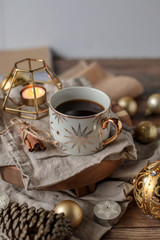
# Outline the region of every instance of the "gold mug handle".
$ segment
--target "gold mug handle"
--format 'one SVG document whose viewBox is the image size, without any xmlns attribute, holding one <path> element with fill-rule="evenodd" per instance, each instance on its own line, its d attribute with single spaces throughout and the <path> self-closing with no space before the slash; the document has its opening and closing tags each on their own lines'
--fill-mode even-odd
<svg viewBox="0 0 160 240">
<path fill-rule="evenodd" d="M 116 139 L 119 135 L 122 129 L 122 124 L 120 120 L 116 118 L 113 117 L 109 118 L 108 117 L 102 120 L 102 129 L 105 129 L 110 121 L 114 126 L 116 128 L 116 132 L 115 135 L 110 138 L 103 141 L 102 145 L 104 146 L 110 143 Z"/>
</svg>

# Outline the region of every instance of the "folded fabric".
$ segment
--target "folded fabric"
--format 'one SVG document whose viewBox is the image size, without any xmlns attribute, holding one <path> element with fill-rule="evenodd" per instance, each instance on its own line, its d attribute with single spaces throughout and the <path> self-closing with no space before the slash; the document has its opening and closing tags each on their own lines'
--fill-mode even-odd
<svg viewBox="0 0 160 240">
<path fill-rule="evenodd" d="M 138 161 L 134 160 L 136 157 L 136 152 L 133 140 L 130 134 L 123 130 L 119 138 L 102 151 L 96 154 L 96 158 L 91 155 L 89 160 L 85 157 L 71 158 L 59 152 L 52 146 L 47 145 L 48 149 L 46 152 L 29 153 L 25 146 L 21 142 L 20 136 L 16 129 L 12 129 L 0 138 L 0 149 L 1 155 L 0 162 L 0 166 L 9 165 L 15 165 L 20 169 L 25 187 L 24 189 L 12 185 L 2 181 L 0 181 L 0 186 L 1 192 L 6 192 L 9 196 L 11 201 L 16 201 L 21 204 L 25 202 L 30 206 L 34 206 L 37 208 L 42 207 L 49 210 L 53 209 L 59 202 L 66 199 L 70 199 L 76 201 L 81 207 L 84 215 L 82 222 L 78 228 L 74 230 L 72 240 L 99 240 L 106 232 L 110 230 L 112 226 L 108 227 L 105 227 L 96 222 L 94 217 L 93 210 L 94 205 L 103 200 L 112 200 L 120 203 L 122 211 L 121 215 L 123 215 L 126 210 L 128 205 L 132 199 L 130 195 L 133 188 L 132 184 L 123 181 L 123 179 L 127 180 L 138 172 L 148 161 L 152 161 L 160 159 L 160 143 L 156 142 L 150 145 L 146 152 L 146 146 L 137 143 L 136 146 L 138 150 Z M 113 180 L 104 180 L 98 183 L 95 192 L 79 198 L 70 190 L 64 191 L 41 191 L 29 190 L 41 185 L 53 183 L 65 178 L 70 175 L 74 174 L 72 164 L 78 168 L 82 165 L 88 164 L 88 160 L 91 165 L 101 161 L 105 156 L 116 160 L 119 154 L 133 160 L 132 161 L 128 160 L 125 164 L 112 175 Z M 49 119 L 47 117 L 43 119 L 29 122 L 37 128 L 44 129 L 49 132 Z M 1 110 L 0 115 L 0 131 L 8 125 L 9 121 L 13 116 Z M 63 81 L 64 88 L 71 85 L 79 85 L 92 86 L 86 79 L 76 79 L 74 80 Z M 50 86 L 46 89 L 50 96 L 56 89 Z M 13 95 L 18 101 L 17 93 L 13 91 Z M 1 234 L 0 235 L 0 239 L 6 239 Z M 68 164 L 62 169 L 62 164 Z M 106 150 L 109 151 L 107 156 L 106 155 Z M 49 168 L 52 166 L 51 171 Z M 0 105 L 1 107 L 2 98 Z"/>
<path fill-rule="evenodd" d="M 120 98 L 124 96 L 129 96 L 135 98 L 142 94 L 144 90 L 144 89 L 141 83 L 136 79 L 132 77 L 128 76 L 115 76 L 111 73 L 104 70 L 97 62 L 93 62 L 89 64 L 88 63 L 84 61 L 80 61 L 73 67 L 61 74 L 60 77 L 62 79 L 66 79 L 71 78 L 80 77 L 84 76 L 85 77 L 91 82 L 94 87 L 101 90 L 105 92 L 109 95 L 111 99 L 116 101 Z"/>
<path fill-rule="evenodd" d="M 16 165 L 21 172 L 23 183 L 26 189 L 34 189 L 52 185 L 56 184 L 69 178 L 79 173 L 85 169 L 100 163 L 105 160 L 119 160 L 120 158 L 131 159 L 136 159 L 136 152 L 131 134 L 127 131 L 123 130 L 118 138 L 98 153 L 86 156 L 71 156 L 66 154 L 59 151 L 52 145 L 48 145 L 46 151 L 42 152 L 37 152 L 33 153 L 29 152 L 25 145 L 21 143 L 20 135 L 18 132 L 17 128 L 13 129 L 9 131 L 1 137 L 1 144 L 0 144 L 2 151 L 1 157 L 0 166 L 9 165 Z M 27 120 L 31 125 L 35 126 L 36 129 L 40 129 L 49 132 L 49 116 L 39 120 Z M 63 81 L 63 87 L 71 86 L 76 85 L 81 85 L 90 86 L 90 82 L 84 78 L 79 79 Z M 13 116 L 1 110 L 1 129 L 8 125 L 10 120 Z M 51 96 L 56 89 L 56 86 L 46 84 L 45 86 L 47 90 L 47 97 Z M 17 95 L 18 87 L 13 89 L 12 94 L 12 98 L 15 98 L 16 102 L 18 100 Z M 114 130 L 111 127 L 111 135 L 114 134 Z"/>
<path fill-rule="evenodd" d="M 32 190 L 28 191 L 11 185 L 2 181 L 0 183 L 0 188 L 1 192 L 7 193 L 10 198 L 10 201 L 17 201 L 21 204 L 25 202 L 30 206 L 34 206 L 37 208 L 42 207 L 48 210 L 52 209 L 61 201 L 68 199 L 75 201 L 81 206 L 84 215 L 82 222 L 78 228 L 74 230 L 72 240 L 99 240 L 105 233 L 111 229 L 111 227 L 105 227 L 96 222 L 94 217 L 93 210 L 94 205 L 101 201 L 108 200 L 118 201 L 121 206 L 122 212 L 121 217 L 125 212 L 128 205 L 132 199 L 130 195 L 133 189 L 133 185 L 127 182 L 129 180 L 136 176 L 143 167 L 148 163 L 155 161 L 160 160 L 160 140 L 147 145 L 147 146 L 136 142 L 136 147 L 138 151 L 138 160 L 126 161 L 112 176 L 112 180 L 105 180 L 98 183 L 95 192 L 87 195 L 78 199 L 75 194 L 71 191 L 39 191 Z M 0 239 L 7 239 L 0 234 Z M 158 130 L 160 135 L 160 127 Z"/>
<path fill-rule="evenodd" d="M 46 191 L 37 191 L 33 190 L 27 191 L 18 187 L 13 186 L 4 182 L 0 182 L 0 186 L 1 192 L 5 192 L 10 198 L 10 201 L 16 201 L 21 204 L 25 202 L 30 206 L 33 206 L 37 208 L 43 207 L 47 210 L 55 209 L 53 208 L 61 201 L 66 200 L 71 200 L 75 201 L 79 204 L 82 209 L 83 213 L 83 219 L 81 224 L 74 230 L 72 240 L 99 240 L 106 232 L 110 230 L 112 226 L 108 227 L 104 227 L 95 221 L 94 216 L 93 209 L 94 205 L 100 201 L 107 200 L 112 200 L 117 201 L 120 203 L 122 211 L 121 216 L 124 214 L 128 205 L 132 199 L 132 197 L 127 195 L 129 195 L 133 188 L 131 184 L 120 181 L 105 181 L 102 183 L 98 184 L 95 192 L 79 199 L 76 197 L 72 191 L 52 191 L 54 192 Z M 3 238 L 0 232 L 0 239 Z"/>
</svg>

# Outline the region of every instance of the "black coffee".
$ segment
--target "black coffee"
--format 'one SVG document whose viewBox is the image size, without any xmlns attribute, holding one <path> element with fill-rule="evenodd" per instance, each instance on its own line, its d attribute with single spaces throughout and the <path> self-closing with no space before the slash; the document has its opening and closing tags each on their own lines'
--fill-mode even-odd
<svg viewBox="0 0 160 240">
<path fill-rule="evenodd" d="M 97 103 L 89 100 L 83 100 L 79 99 L 81 100 L 73 100 L 65 102 L 56 107 L 56 110 L 64 114 L 72 116 L 88 116 L 96 114 L 104 110 L 104 107 Z"/>
</svg>

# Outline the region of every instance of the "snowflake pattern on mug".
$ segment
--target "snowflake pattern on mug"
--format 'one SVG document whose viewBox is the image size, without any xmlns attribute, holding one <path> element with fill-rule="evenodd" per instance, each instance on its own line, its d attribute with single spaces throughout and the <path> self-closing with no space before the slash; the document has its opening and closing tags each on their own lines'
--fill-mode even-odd
<svg viewBox="0 0 160 240">
<path fill-rule="evenodd" d="M 50 127 L 50 128 L 54 133 L 54 128 L 52 127 L 53 123 L 52 121 Z"/>
<path fill-rule="evenodd" d="M 59 114 L 55 112 L 51 114 L 53 115 L 51 116 L 54 116 L 56 121 L 57 118 L 58 124 L 61 122 L 62 124 L 64 120 L 65 122 L 66 120 L 66 118 L 60 114 Z"/>
<path fill-rule="evenodd" d="M 67 144 L 72 144 L 72 149 L 76 147 L 78 148 L 78 151 L 80 154 L 81 148 L 82 147 L 86 149 L 88 144 L 91 145 L 94 143 L 89 140 L 93 138 L 93 136 L 88 136 L 94 131 L 92 130 L 88 132 L 87 133 L 87 128 L 89 127 L 85 127 L 84 130 L 81 130 L 81 126 L 79 122 L 78 129 L 76 130 L 73 126 L 72 129 L 73 132 L 68 131 L 70 130 L 65 129 L 65 131 L 70 135 L 68 136 L 65 135 L 66 138 L 71 139 L 68 141 L 64 143 Z"/>
</svg>

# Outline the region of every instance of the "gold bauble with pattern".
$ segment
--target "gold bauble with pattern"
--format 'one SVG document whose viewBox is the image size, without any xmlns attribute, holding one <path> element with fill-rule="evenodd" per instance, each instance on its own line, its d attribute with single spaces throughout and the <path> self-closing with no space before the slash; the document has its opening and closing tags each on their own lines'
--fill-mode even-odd
<svg viewBox="0 0 160 240">
<path fill-rule="evenodd" d="M 153 94 L 148 98 L 147 103 L 146 115 L 149 115 L 153 113 L 154 114 L 160 114 L 160 93 L 155 93 L 157 94 Z"/>
<path fill-rule="evenodd" d="M 135 136 L 136 140 L 142 143 L 144 143 L 144 144 L 153 142 L 157 137 L 158 136 L 158 132 L 156 126 L 150 121 L 140 121 L 142 122 L 138 123 L 135 129 Z"/>
<path fill-rule="evenodd" d="M 55 209 L 54 209 L 56 213 L 61 213 L 63 212 L 65 216 L 66 217 L 70 219 L 71 223 L 73 228 L 75 228 L 79 226 L 81 222 L 83 217 L 83 213 L 81 208 L 78 203 L 74 202 L 76 201 L 69 200 L 65 200 L 61 202 L 56 205 Z"/>
<path fill-rule="evenodd" d="M 160 161 L 156 161 L 156 162 L 151 163 L 142 169 L 134 180 L 133 185 L 134 183 L 134 187 L 133 191 L 135 200 L 138 206 L 145 214 L 153 216 L 155 218 L 160 218 Z"/>
<path fill-rule="evenodd" d="M 118 100 L 118 105 L 125 109 L 127 111 L 130 116 L 136 115 L 135 114 L 137 111 L 138 107 L 136 102 L 133 98 L 126 96 L 124 97 L 123 97 Z"/>
</svg>

